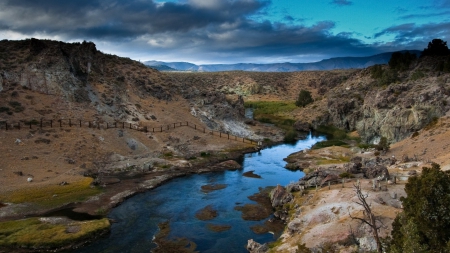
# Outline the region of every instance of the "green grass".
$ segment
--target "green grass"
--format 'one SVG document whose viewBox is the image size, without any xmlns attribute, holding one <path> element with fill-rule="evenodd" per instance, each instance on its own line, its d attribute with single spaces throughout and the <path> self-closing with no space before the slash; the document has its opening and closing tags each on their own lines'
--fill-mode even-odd
<svg viewBox="0 0 450 253">
<path fill-rule="evenodd" d="M 0 223 L 0 247 L 15 248 L 19 247 L 22 248 L 55 248 L 65 246 L 71 243 L 82 241 L 90 238 L 109 229 L 110 225 L 108 218 L 97 220 L 74 222 L 66 225 L 60 224 L 53 224 L 42 222 L 37 218 L 29 218 L 29 219 L 10 221 Z M 70 233 L 66 230 L 70 227 L 77 227 L 77 232 Z"/>
<path fill-rule="evenodd" d="M 341 140 L 328 140 L 320 142 L 319 142 L 314 145 L 313 145 L 312 149 L 318 149 L 333 146 L 341 146 L 348 147 L 348 144 L 345 142 Z"/>
<path fill-rule="evenodd" d="M 270 115 L 274 115 L 291 112 L 298 108 L 295 104 L 295 101 L 285 101 L 287 102 L 281 101 L 248 101 L 243 104 L 247 108 L 253 108 L 255 117 L 268 114 Z"/>
<path fill-rule="evenodd" d="M 295 101 L 248 101 L 243 104 L 247 108 L 253 108 L 254 119 L 259 121 L 263 123 L 268 123 L 273 124 L 278 127 L 286 131 L 286 135 L 285 137 L 287 141 L 291 141 L 293 136 L 292 131 L 294 131 L 293 126 L 295 120 L 287 117 L 286 114 L 291 112 L 298 108 L 295 104 Z"/>
<path fill-rule="evenodd" d="M 91 196 L 101 193 L 102 189 L 95 187 L 91 187 L 92 178 L 85 177 L 82 180 L 68 184 L 63 186 L 59 185 L 51 185 L 20 189 L 6 195 L 0 196 L 0 202 L 21 203 L 27 202 L 28 203 L 34 203 L 44 207 L 55 207 L 63 204 L 82 201 Z"/>
</svg>

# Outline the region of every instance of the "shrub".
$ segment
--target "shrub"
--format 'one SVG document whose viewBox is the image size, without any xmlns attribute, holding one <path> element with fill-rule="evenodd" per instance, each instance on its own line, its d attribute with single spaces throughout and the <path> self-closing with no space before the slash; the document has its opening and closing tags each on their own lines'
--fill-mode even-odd
<svg viewBox="0 0 450 253">
<path fill-rule="evenodd" d="M 300 107 L 304 107 L 309 104 L 313 103 L 314 101 L 311 95 L 311 92 L 302 89 L 299 94 L 298 97 L 298 98 L 295 103 L 296 106 Z"/>
<path fill-rule="evenodd" d="M 389 150 L 390 146 L 388 141 L 386 137 L 381 137 L 380 142 L 375 146 L 376 150 L 381 151 L 385 151 L 385 152 Z"/>
<path fill-rule="evenodd" d="M 382 77 L 383 73 L 383 71 L 382 66 L 377 64 L 378 65 L 374 65 L 371 69 L 371 77 L 374 79 L 378 79 Z"/>
<path fill-rule="evenodd" d="M 415 138 L 415 137 L 419 136 L 419 134 L 416 130 L 412 135 L 411 138 Z"/>
<path fill-rule="evenodd" d="M 426 76 L 425 75 L 422 71 L 415 71 L 411 76 L 411 78 L 410 79 L 414 81 L 422 78 Z"/>
<path fill-rule="evenodd" d="M 203 157 L 209 157 L 211 154 L 208 152 L 201 152 L 200 156 Z"/>
<path fill-rule="evenodd" d="M 286 133 L 284 137 L 284 141 L 290 143 L 295 142 L 295 141 L 297 137 L 297 132 L 295 130 L 291 130 L 287 132 Z"/>
<path fill-rule="evenodd" d="M 0 112 L 9 112 L 10 110 L 10 108 L 8 107 L 0 107 Z"/>
<path fill-rule="evenodd" d="M 407 70 L 412 62 L 416 59 L 416 55 L 414 54 L 410 54 L 408 51 L 404 53 L 398 52 L 394 52 L 391 57 L 391 58 L 388 63 L 390 67 L 390 68 L 402 71 Z"/>
<path fill-rule="evenodd" d="M 338 177 L 343 178 L 354 178 L 354 175 L 348 172 L 345 172 L 338 175 L 340 176 Z"/>
<path fill-rule="evenodd" d="M 422 174 L 416 177 L 410 177 L 407 184 L 405 185 L 406 197 L 401 197 L 401 199 L 404 209 L 395 219 L 392 225 L 393 229 L 391 233 L 392 239 L 387 252 L 448 252 L 450 244 L 450 206 L 450 173 L 446 171 L 441 171 L 439 164 L 433 163 L 431 168 L 423 167 Z"/>
</svg>

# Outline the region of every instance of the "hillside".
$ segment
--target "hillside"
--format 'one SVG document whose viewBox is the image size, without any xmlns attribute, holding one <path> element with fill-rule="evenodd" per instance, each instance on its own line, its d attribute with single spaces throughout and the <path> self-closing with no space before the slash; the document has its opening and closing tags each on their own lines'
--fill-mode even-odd
<svg viewBox="0 0 450 253">
<path fill-rule="evenodd" d="M 186 62 L 171 62 L 149 61 L 143 63 L 147 65 L 164 71 L 172 71 L 172 69 L 180 71 L 216 72 L 219 71 L 239 71 L 274 72 L 288 72 L 303 71 L 324 70 L 347 69 L 359 69 L 364 68 L 378 64 L 387 64 L 393 52 L 385 53 L 364 57 L 341 57 L 325 59 L 318 62 L 306 63 L 292 63 L 288 62 L 284 63 L 264 64 L 247 63 L 227 64 L 206 64 L 198 65 Z M 408 51 L 417 55 L 421 52 L 416 50 Z M 166 66 L 173 69 L 160 68 L 161 65 Z"/>
<path fill-rule="evenodd" d="M 255 151 L 255 141 L 278 142 L 293 128 L 301 131 L 336 127 L 353 136 L 346 144 L 351 148 L 332 147 L 292 155 L 293 164 L 305 164 L 301 157 L 310 155 L 319 159 L 307 163 L 305 172 L 329 166 L 344 171 L 354 156 L 377 160 L 374 150 L 364 148 L 386 136 L 392 149 L 381 158 L 386 161 L 394 156 L 398 159 L 390 171 L 404 175 L 411 166 L 417 167 L 432 161 L 440 164 L 446 171 L 450 166 L 450 158 L 447 154 L 448 142 L 449 91 L 450 75 L 443 66 L 450 62 L 448 57 L 425 57 L 414 61 L 405 69 L 395 69 L 387 65 L 345 70 L 286 72 L 246 72 L 242 71 L 181 73 L 177 72 L 161 72 L 129 59 L 102 53 L 90 42 L 68 43 L 46 40 L 29 39 L 21 41 L 0 41 L 0 220 L 13 220 L 26 215 L 39 215 L 53 209 L 69 205 L 77 211 L 103 215 L 126 198 L 138 192 L 153 188 L 174 177 L 214 170 L 235 169 L 240 165 L 226 160 L 238 158 L 245 151 Z M 344 190 L 331 189 L 335 200 L 330 198 L 325 188 L 309 199 L 299 195 L 296 204 L 309 203 L 305 207 L 316 222 L 307 225 L 305 232 L 286 238 L 284 250 L 289 251 L 299 240 L 314 248 L 325 241 L 313 239 L 326 231 L 317 227 L 332 218 L 337 222 L 349 221 L 348 217 L 336 210 L 327 217 L 315 216 L 325 202 L 343 199 L 350 201 L 351 185 Z M 294 103 L 302 89 L 310 91 L 315 101 L 303 108 L 296 107 Z M 389 225 L 398 209 L 397 202 L 384 214 Z M 261 122 L 245 118 L 245 106 L 252 108 Z M 341 234 L 337 241 L 349 234 L 344 228 Z M 403 187 L 396 185 L 395 189 L 401 195 Z M 273 126 L 282 122 L 283 130 Z M 381 210 L 386 206 L 382 203 L 376 207 Z M 370 184 L 369 179 L 364 179 L 366 186 Z"/>
</svg>

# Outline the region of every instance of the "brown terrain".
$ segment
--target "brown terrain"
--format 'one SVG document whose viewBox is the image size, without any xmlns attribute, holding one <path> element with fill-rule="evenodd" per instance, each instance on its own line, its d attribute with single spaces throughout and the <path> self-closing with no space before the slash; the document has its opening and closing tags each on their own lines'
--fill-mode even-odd
<svg viewBox="0 0 450 253">
<path fill-rule="evenodd" d="M 348 251 L 356 250 L 355 239 L 363 250 L 373 250 L 373 238 L 369 229 L 348 215 L 362 217 L 362 208 L 357 205 L 353 185 L 358 179 L 376 215 L 380 216 L 386 226 L 380 230 L 382 236 L 389 235 L 393 218 L 401 209 L 400 196 L 404 196 L 404 185 L 408 177 L 417 173 L 431 162 L 436 162 L 445 170 L 450 169 L 450 157 L 447 150 L 450 144 L 450 120 L 448 99 L 450 75 L 436 70 L 437 59 L 423 59 L 412 64 L 408 70 L 399 72 L 398 80 L 383 84 L 371 76 L 371 68 L 358 70 L 314 71 L 287 73 L 230 72 L 208 73 L 162 73 L 131 60 L 99 52 L 93 43 L 66 43 L 33 39 L 21 41 L 0 41 L 0 221 L 14 220 L 25 215 L 38 215 L 55 209 L 71 206 L 77 211 L 103 215 L 126 198 L 138 192 L 151 189 L 174 177 L 214 170 L 237 169 L 240 165 L 231 161 L 246 152 L 255 150 L 256 141 L 281 142 L 285 132 L 269 124 L 264 124 L 244 118 L 244 101 L 283 101 L 293 104 L 302 88 L 310 91 L 315 101 L 308 106 L 277 114 L 281 118 L 294 120 L 298 130 L 315 129 L 322 125 L 332 125 L 354 134 L 347 146 L 304 151 L 287 158 L 289 165 L 303 169 L 307 175 L 321 176 L 321 187 L 293 191 L 293 200 L 284 206 L 286 230 L 271 251 L 294 252 L 300 243 L 312 248 L 326 248 L 332 244 Z M 385 136 L 391 145 L 387 154 L 376 154 L 374 149 L 360 147 L 359 143 L 376 143 Z M 382 180 L 381 189 L 372 189 L 373 177 L 385 176 L 387 169 L 390 181 Z M 356 176 L 342 185 L 339 175 L 345 172 Z M 291 186 L 309 183 L 305 179 Z"/>
</svg>

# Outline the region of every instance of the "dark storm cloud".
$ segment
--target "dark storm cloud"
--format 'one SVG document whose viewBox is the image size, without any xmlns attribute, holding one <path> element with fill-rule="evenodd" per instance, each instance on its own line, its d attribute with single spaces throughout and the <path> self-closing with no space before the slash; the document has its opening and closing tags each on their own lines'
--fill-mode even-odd
<svg viewBox="0 0 450 253">
<path fill-rule="evenodd" d="M 396 26 L 390 27 L 375 35 L 375 37 L 379 37 L 383 35 L 395 35 L 394 41 L 390 42 L 391 45 L 394 45 L 399 48 L 410 48 L 421 49 L 426 46 L 428 42 L 435 38 L 439 38 L 445 41 L 450 40 L 450 34 L 447 33 L 450 29 L 450 22 L 444 22 L 440 23 L 432 23 L 421 25 L 417 25 L 413 23 L 409 23 Z"/>
<path fill-rule="evenodd" d="M 56 37 L 63 40 L 91 40 L 100 45 L 101 50 L 140 57 L 150 58 L 163 57 L 170 55 L 174 58 L 183 57 L 212 62 L 248 62 L 259 57 L 270 59 L 288 59 L 292 61 L 301 61 L 304 56 L 314 57 L 363 56 L 379 53 L 390 48 L 389 45 L 368 45 L 355 38 L 355 34 L 349 33 L 334 34 L 335 23 L 331 21 L 323 21 L 307 26 L 301 23 L 304 21 L 285 15 L 286 24 L 265 20 L 262 14 L 270 3 L 268 0 L 185 0 L 178 2 L 159 3 L 152 0 L 132 0 L 128 1 L 112 0 L 87 0 L 71 1 L 49 0 L 44 1 L 28 0 L 2 0 L 0 4 L 0 33 L 8 32 L 30 37 Z M 408 36 L 428 34 L 427 28 L 416 27 L 413 23 L 400 26 L 392 27 L 377 33 L 376 38 L 385 34 L 395 34 L 399 42 L 405 35 L 406 43 L 410 40 Z M 347 0 L 334 0 L 333 4 L 343 6 L 353 4 Z M 436 26 L 432 31 L 441 32 Z"/>
<path fill-rule="evenodd" d="M 77 36 L 87 36 L 92 38 L 115 37 L 119 38 L 126 37 L 135 37 L 146 34 L 175 31 L 186 31 L 196 28 L 200 28 L 214 24 L 220 24 L 226 22 L 233 22 L 264 7 L 268 2 L 254 0 L 236 1 L 211 1 L 203 6 L 199 0 L 181 4 L 169 2 L 163 4 L 159 4 L 150 0 L 115 1 L 111 0 L 103 1 L 98 0 L 84 1 L 65 1 L 53 0 L 43 1 L 21 0 L 7 0 L 0 4 L 1 10 L 0 23 L 9 24 L 9 28 L 17 32 L 42 32 L 48 34 L 65 34 L 70 37 Z"/>
<path fill-rule="evenodd" d="M 354 4 L 350 1 L 346 0 L 332 0 L 331 3 L 332 4 L 339 6 L 346 6 Z"/>
</svg>

